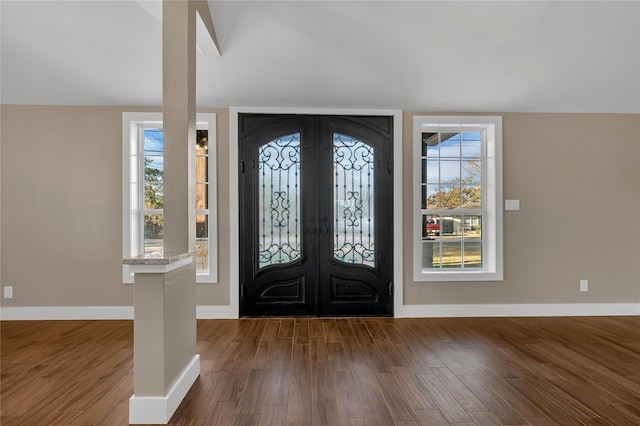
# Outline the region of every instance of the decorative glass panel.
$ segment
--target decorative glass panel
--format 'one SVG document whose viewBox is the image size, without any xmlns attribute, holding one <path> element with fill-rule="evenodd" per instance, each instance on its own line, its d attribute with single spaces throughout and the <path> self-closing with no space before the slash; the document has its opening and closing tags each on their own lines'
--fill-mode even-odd
<svg viewBox="0 0 640 426">
<path fill-rule="evenodd" d="M 271 265 L 292 262 L 301 258 L 301 223 L 300 180 L 300 132 L 281 137 L 261 146 L 258 151 L 259 183 L 258 208 L 259 244 L 259 269 Z"/>
<path fill-rule="evenodd" d="M 372 147 L 361 141 L 352 137 L 337 133 L 333 133 L 334 167 L 334 257 L 342 262 L 366 265 L 371 267 L 375 266 L 374 233 L 374 151 Z"/>
</svg>

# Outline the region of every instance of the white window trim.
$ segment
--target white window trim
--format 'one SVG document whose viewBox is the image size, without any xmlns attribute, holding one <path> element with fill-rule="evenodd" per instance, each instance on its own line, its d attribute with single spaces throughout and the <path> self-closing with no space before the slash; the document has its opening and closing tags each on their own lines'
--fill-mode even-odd
<svg viewBox="0 0 640 426">
<path fill-rule="evenodd" d="M 140 198 L 142 193 L 141 182 L 138 182 L 141 164 L 140 137 L 140 125 L 162 125 L 162 112 L 124 112 L 122 121 L 123 167 L 123 195 L 122 240 L 123 258 L 130 258 L 140 254 L 142 249 L 142 230 L 140 226 Z M 208 133 L 208 172 L 209 232 L 209 272 L 196 274 L 196 283 L 218 283 L 217 190 L 217 144 L 216 113 L 197 113 L 196 118 L 197 127 L 206 126 Z M 131 284 L 135 281 L 129 265 L 123 265 L 123 284 Z"/>
<path fill-rule="evenodd" d="M 413 268 L 414 281 L 503 281 L 503 217 L 502 202 L 503 196 L 502 183 L 502 116 L 437 116 L 415 115 L 413 125 Z M 483 175 L 483 195 L 486 208 L 486 214 L 483 224 L 483 268 L 470 270 L 422 269 L 421 180 L 422 167 L 421 156 L 422 133 L 426 131 L 440 131 L 451 128 L 466 129 L 480 128 L 486 131 L 486 148 L 483 153 L 485 164 Z"/>
</svg>

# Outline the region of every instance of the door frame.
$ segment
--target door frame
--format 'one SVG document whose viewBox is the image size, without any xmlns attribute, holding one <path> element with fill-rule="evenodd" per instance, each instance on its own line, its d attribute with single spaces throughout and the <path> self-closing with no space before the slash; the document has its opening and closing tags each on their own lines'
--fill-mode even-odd
<svg viewBox="0 0 640 426">
<path fill-rule="evenodd" d="M 239 318 L 239 295 L 240 291 L 239 272 L 239 235 L 240 231 L 239 214 L 239 163 L 238 115 L 242 113 L 253 114 L 293 114 L 316 115 L 340 115 L 363 116 L 372 115 L 393 117 L 393 205 L 393 218 L 393 295 L 394 315 L 399 315 L 403 302 L 403 255 L 402 250 L 403 240 L 402 171 L 402 129 L 403 123 L 402 110 L 359 109 L 305 108 L 252 107 L 229 107 L 229 191 L 230 233 L 230 273 L 229 286 L 230 304 L 229 309 L 235 318 Z"/>
</svg>

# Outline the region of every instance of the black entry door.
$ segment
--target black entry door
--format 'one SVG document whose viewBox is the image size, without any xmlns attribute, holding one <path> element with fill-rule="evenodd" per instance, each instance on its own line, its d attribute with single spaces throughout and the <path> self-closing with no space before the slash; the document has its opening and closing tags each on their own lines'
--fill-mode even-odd
<svg viewBox="0 0 640 426">
<path fill-rule="evenodd" d="M 241 114 L 239 118 L 240 168 L 240 307 L 242 316 L 275 316 L 290 315 L 323 316 L 392 315 L 393 303 L 391 278 L 392 274 L 392 126 L 392 117 L 316 116 L 288 115 Z"/>
</svg>

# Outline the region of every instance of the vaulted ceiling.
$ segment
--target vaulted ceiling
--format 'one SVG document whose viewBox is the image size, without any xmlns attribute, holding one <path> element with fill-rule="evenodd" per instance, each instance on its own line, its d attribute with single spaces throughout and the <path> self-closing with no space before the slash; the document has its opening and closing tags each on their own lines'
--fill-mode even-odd
<svg viewBox="0 0 640 426">
<path fill-rule="evenodd" d="M 209 39 L 199 34 L 197 76 L 198 105 L 211 107 L 248 106 L 378 108 L 439 111 L 640 112 L 640 1 L 468 1 L 209 1 L 221 55 Z M 161 26 L 158 2 L 141 0 L 103 1 L 25 1 L 1 0 L 0 4 L 1 28 L 1 100 L 2 104 L 161 105 Z"/>
</svg>

